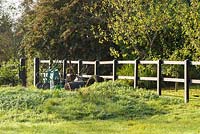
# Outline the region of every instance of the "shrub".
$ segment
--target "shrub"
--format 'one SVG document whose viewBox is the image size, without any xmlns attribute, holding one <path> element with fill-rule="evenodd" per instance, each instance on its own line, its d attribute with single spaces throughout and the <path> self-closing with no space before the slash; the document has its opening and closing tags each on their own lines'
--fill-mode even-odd
<svg viewBox="0 0 200 134">
<path fill-rule="evenodd" d="M 122 65 L 119 69 L 118 67 L 117 74 L 119 76 L 134 76 L 134 65 Z M 121 80 L 126 82 L 130 85 L 134 84 L 133 83 L 133 80 Z"/>
<path fill-rule="evenodd" d="M 18 62 L 12 59 L 7 62 L 3 62 L 0 68 L 0 85 L 11 85 L 13 86 L 18 84 L 19 80 L 18 74 L 19 72 L 19 68 L 18 64 L 19 66 Z"/>
<path fill-rule="evenodd" d="M 155 77 L 156 75 L 156 70 L 155 66 L 151 65 L 139 65 L 138 68 L 138 73 L 139 77 Z M 134 65 L 123 65 L 122 67 L 117 70 L 117 75 L 128 76 L 134 76 Z M 140 87 L 149 88 L 154 88 L 156 87 L 156 83 L 155 82 L 147 81 L 139 81 L 139 85 Z M 131 80 L 127 80 L 127 81 L 131 86 L 133 83 L 133 81 Z"/>
</svg>

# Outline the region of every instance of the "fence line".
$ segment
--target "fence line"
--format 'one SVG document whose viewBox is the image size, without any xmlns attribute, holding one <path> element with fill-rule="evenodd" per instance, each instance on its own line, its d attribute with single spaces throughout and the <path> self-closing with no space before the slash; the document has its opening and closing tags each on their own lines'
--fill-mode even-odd
<svg viewBox="0 0 200 134">
<path fill-rule="evenodd" d="M 92 75 L 81 74 L 82 65 L 94 65 L 94 75 L 97 75 L 106 79 L 112 79 L 113 81 L 117 79 L 125 79 L 134 80 L 134 88 L 138 88 L 138 82 L 139 80 L 144 81 L 156 81 L 157 83 L 157 94 L 160 95 L 162 94 L 161 89 L 161 82 L 177 82 L 184 83 L 184 102 L 187 103 L 189 102 L 189 86 L 191 83 L 200 84 L 200 80 L 194 79 L 190 79 L 189 76 L 189 70 L 190 66 L 195 65 L 200 65 L 200 62 L 193 62 L 188 60 L 182 61 L 163 61 L 159 60 L 155 61 L 142 61 L 136 60 L 130 61 L 132 60 L 126 61 L 117 60 L 109 61 L 84 61 L 80 60 L 76 61 L 72 61 L 62 60 L 64 61 L 59 60 L 59 63 L 63 64 L 63 75 L 65 80 L 67 75 L 66 68 L 67 68 L 67 64 L 72 63 L 70 64 L 75 64 L 78 66 L 77 69 L 77 75 L 79 75 L 86 78 L 90 78 Z M 184 66 L 184 78 L 167 78 L 162 76 L 162 65 L 180 65 Z M 156 65 L 157 67 L 156 72 L 157 70 L 157 76 L 155 77 L 139 77 L 138 74 L 138 65 L 141 64 L 150 65 L 148 64 Z M 117 66 L 122 64 L 129 64 L 134 65 L 134 75 L 132 76 L 117 76 Z M 40 63 L 52 63 L 48 60 L 40 60 L 39 58 L 35 58 L 34 61 L 34 85 L 36 85 L 39 81 L 39 69 Z M 99 66 L 102 65 L 112 65 L 112 75 L 109 76 L 99 75 L 100 73 Z M 53 61 L 54 63 L 57 61 Z"/>
</svg>

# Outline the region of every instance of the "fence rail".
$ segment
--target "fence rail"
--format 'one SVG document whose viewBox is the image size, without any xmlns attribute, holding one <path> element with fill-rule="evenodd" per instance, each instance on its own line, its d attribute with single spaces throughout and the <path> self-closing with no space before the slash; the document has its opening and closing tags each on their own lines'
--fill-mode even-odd
<svg viewBox="0 0 200 134">
<path fill-rule="evenodd" d="M 118 60 L 120 61 L 115 60 L 111 61 L 84 61 L 80 60 L 76 61 L 58 60 L 60 61 L 59 63 L 63 64 L 63 75 L 65 80 L 67 75 L 66 69 L 68 64 L 77 64 L 77 74 L 81 76 L 87 78 L 89 78 L 93 75 L 81 74 L 82 65 L 94 65 L 94 75 L 97 75 L 106 79 L 110 79 L 114 80 L 119 79 L 125 79 L 134 80 L 134 88 L 138 87 L 138 81 L 156 81 L 157 83 L 157 91 L 158 95 L 161 95 L 161 82 L 177 82 L 184 83 L 184 99 L 185 103 L 189 103 L 189 85 L 193 83 L 196 84 L 200 84 L 200 80 L 194 79 L 189 78 L 189 70 L 190 66 L 196 65 L 200 65 L 200 62 L 196 62 L 187 60 L 183 61 L 160 61 L 162 60 L 154 61 L 144 61 L 134 60 L 124 61 Z M 184 78 L 164 78 L 162 75 L 162 65 L 180 65 L 184 66 Z M 146 65 L 151 64 L 156 65 L 157 76 L 155 77 L 139 77 L 138 74 L 138 65 L 140 64 L 144 64 Z M 117 69 L 118 65 L 124 65 L 122 64 L 127 64 L 134 65 L 134 74 L 131 76 L 117 76 Z M 39 58 L 35 58 L 34 61 L 34 85 L 36 85 L 39 80 L 39 75 L 38 77 L 39 71 L 39 67 L 40 63 L 49 63 L 50 65 L 50 61 L 46 60 L 40 60 Z M 99 69 L 100 64 L 101 65 L 112 65 L 112 75 L 99 75 L 100 70 Z"/>
</svg>

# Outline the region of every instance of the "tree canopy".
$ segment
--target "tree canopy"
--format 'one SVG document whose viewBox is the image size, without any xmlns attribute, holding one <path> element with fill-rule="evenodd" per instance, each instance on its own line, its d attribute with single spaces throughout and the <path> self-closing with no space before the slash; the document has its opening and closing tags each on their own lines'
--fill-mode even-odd
<svg viewBox="0 0 200 134">
<path fill-rule="evenodd" d="M 37 56 L 45 58 L 66 58 L 70 57 L 72 59 L 104 59 L 109 58 L 109 48 L 111 43 L 109 42 L 100 45 L 99 40 L 96 38 L 91 29 L 91 25 L 97 26 L 100 22 L 96 19 L 94 19 L 88 8 L 84 8 L 92 3 L 90 0 L 86 1 L 76 0 L 69 0 L 65 1 L 61 0 L 40 0 L 33 9 L 32 11 L 26 14 L 24 22 L 24 36 L 22 44 L 22 47 L 26 54 L 32 56 Z"/>
<path fill-rule="evenodd" d="M 192 1 L 191 3 L 187 1 L 181 0 L 168 1 L 168 0 L 157 1 L 153 0 L 137 0 L 139 1 L 131 0 L 126 1 L 124 0 L 103 0 L 102 5 L 98 11 L 96 12 L 98 16 L 104 18 L 107 12 L 107 18 L 106 18 L 108 30 L 103 30 L 103 28 L 99 28 L 98 32 L 107 36 L 105 36 L 107 40 L 111 40 L 120 47 L 120 51 L 116 51 L 113 49 L 113 54 L 118 57 L 121 56 L 126 59 L 133 59 L 137 58 L 146 59 L 153 59 L 157 58 L 164 59 L 171 59 L 178 60 L 187 58 L 193 60 L 199 60 L 200 36 L 200 2 L 197 0 Z M 91 11 L 95 13 L 95 10 Z"/>
<path fill-rule="evenodd" d="M 197 0 L 190 1 L 186 0 L 176 0 L 172 1 L 164 0 L 160 1 L 150 0 L 125 0 L 70 0 L 65 1 L 61 0 L 38 0 L 35 4 L 33 0 L 23 0 L 22 6 L 24 11 L 16 29 L 18 35 L 22 38 L 21 45 L 21 55 L 28 57 L 32 57 L 36 56 L 44 58 L 54 58 L 61 59 L 65 58 L 78 59 L 110 59 L 110 53 L 117 58 L 130 59 L 134 59 L 138 58 L 143 59 L 168 59 L 179 60 L 184 59 L 199 60 L 200 53 L 199 49 L 200 41 L 200 2 Z M 7 16 L 7 26 L 11 27 L 9 24 L 9 19 Z M 2 29 L 6 28 L 1 20 Z M 5 14 L 2 19 L 6 20 Z M 6 38 L 1 38 L 1 40 L 6 40 Z M 1 31 L 1 36 L 4 34 Z M 5 45 L 7 43 L 1 43 Z"/>
<path fill-rule="evenodd" d="M 200 1 L 198 0 L 140 0 L 36 0 L 22 0 L 21 6 L 22 14 L 21 18 L 14 22 L 10 17 L 9 13 L 2 10 L 2 6 L 0 6 L 0 61 L 6 61 L 12 57 L 28 57 L 29 73 L 32 68 L 31 64 L 34 57 L 39 57 L 45 59 L 69 59 L 74 60 L 78 59 L 89 60 L 106 60 L 116 58 L 133 60 L 137 59 L 154 60 L 160 59 L 175 60 L 181 60 L 188 59 L 196 61 L 200 61 Z M 32 78 L 32 74 L 30 72 L 30 78 Z M 167 72 L 172 72 L 171 70 Z"/>
<path fill-rule="evenodd" d="M 3 7 L 1 5 L 2 3 L 0 2 L 0 65 L 2 61 L 6 61 L 13 57 L 14 56 L 16 56 L 16 46 L 14 45 L 15 43 L 14 37 L 14 33 L 12 29 L 13 23 L 12 24 L 12 19 L 10 17 L 9 13 L 4 11 Z"/>
</svg>

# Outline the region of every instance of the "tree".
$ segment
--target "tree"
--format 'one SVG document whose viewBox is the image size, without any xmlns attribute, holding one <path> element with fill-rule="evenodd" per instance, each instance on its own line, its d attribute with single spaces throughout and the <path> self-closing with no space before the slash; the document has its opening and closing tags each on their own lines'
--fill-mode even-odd
<svg viewBox="0 0 200 134">
<path fill-rule="evenodd" d="M 16 48 L 14 44 L 15 42 L 14 38 L 14 34 L 12 30 L 12 20 L 7 12 L 4 12 L 3 8 L 0 5 L 0 49 L 1 47 L 0 52 L 0 63 L 1 65 L 2 61 L 7 61 L 12 57 L 14 57 L 16 53 L 15 48 Z"/>
<path fill-rule="evenodd" d="M 151 0 L 145 1 L 147 0 L 103 0 L 98 2 L 97 6 L 98 10 L 92 8 L 91 12 L 99 18 L 103 19 L 107 24 L 108 29 L 104 29 L 101 25 L 94 30 L 96 35 L 104 35 L 102 39 L 111 41 L 119 47 L 119 51 L 112 49 L 112 53 L 117 57 L 122 56 L 123 59 L 133 59 L 158 60 L 156 59 L 181 60 L 189 59 L 192 60 L 200 60 L 200 50 L 199 52 L 200 44 L 200 7 L 199 9 L 200 4 L 199 0 L 194 0 L 190 2 L 183 0 L 176 0 L 172 1 L 166 0 L 159 1 Z M 180 66 L 176 67 L 167 68 L 163 70 L 165 75 L 173 76 L 177 77 L 182 76 L 183 72 L 181 71 Z M 152 67 L 148 67 L 150 68 L 144 70 L 147 71 L 141 73 L 151 72 L 154 76 Z M 195 68 L 191 73 L 197 76 L 199 71 L 195 71 Z M 127 67 L 125 67 L 120 71 L 123 72 L 123 69 L 127 71 Z M 132 71 L 132 68 L 129 69 Z"/>
<path fill-rule="evenodd" d="M 104 18 L 104 13 L 107 13 L 108 16 L 106 20 L 108 22 L 107 27 L 109 27 L 109 30 L 104 30 L 103 28 L 99 28 L 99 33 L 103 33 L 103 35 L 109 36 L 108 40 L 112 40 L 114 43 L 120 47 L 120 52 L 119 50 L 118 55 L 114 49 L 113 51 L 117 56 L 122 55 L 126 59 L 133 59 L 137 58 L 144 59 L 182 59 L 182 60 L 186 58 L 192 59 L 196 59 L 199 54 L 199 27 L 200 21 L 199 16 L 199 1 L 193 1 L 189 3 L 183 0 L 179 1 L 177 0 L 173 1 L 169 1 L 165 0 L 161 1 L 149 0 L 150 1 L 140 0 L 136 1 L 134 0 L 130 0 L 126 1 L 122 0 L 104 0 L 100 2 L 105 6 L 100 7 L 97 13 L 97 17 Z M 196 52 L 195 55 L 191 54 L 192 50 Z M 181 57 L 176 54 L 181 53 Z"/>
<path fill-rule="evenodd" d="M 33 9 L 30 14 L 25 17 L 24 26 L 24 33 L 25 35 L 23 39 L 22 47 L 25 51 L 26 55 L 43 57 L 44 58 L 52 58 L 61 59 L 69 57 L 72 59 L 86 59 L 90 60 L 99 59 L 104 59 L 109 58 L 109 52 L 108 50 L 110 46 L 110 41 L 103 45 L 99 45 L 99 41 L 93 34 L 91 30 L 91 25 L 96 25 L 100 23 L 97 20 L 92 18 L 91 14 L 92 15 L 86 7 L 93 3 L 89 0 L 84 1 L 78 0 L 69 0 L 65 1 L 61 0 L 40 0 Z"/>
</svg>

